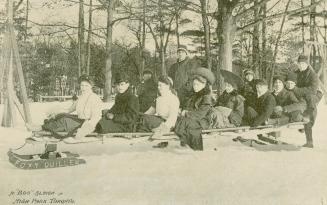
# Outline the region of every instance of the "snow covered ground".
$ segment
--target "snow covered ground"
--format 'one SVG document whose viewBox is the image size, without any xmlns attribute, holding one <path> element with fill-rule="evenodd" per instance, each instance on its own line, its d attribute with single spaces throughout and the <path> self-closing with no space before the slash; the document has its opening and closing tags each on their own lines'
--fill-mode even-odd
<svg viewBox="0 0 327 205">
<path fill-rule="evenodd" d="M 221 136 L 205 141 L 205 152 L 196 152 L 186 149 L 181 149 L 176 141 L 170 141 L 167 149 L 156 149 L 152 148 L 155 142 L 149 142 L 145 139 L 130 140 L 122 139 L 107 139 L 104 144 L 98 143 L 75 145 L 59 144 L 59 150 L 77 152 L 86 160 L 86 164 L 77 166 L 42 170 L 21 170 L 16 168 L 8 162 L 7 151 L 11 148 L 16 148 L 24 143 L 24 139 L 31 134 L 25 130 L 21 119 L 18 128 L 0 128 L 0 204 L 65 204 L 88 205 L 111 205 L 122 204 L 149 205 L 200 204 L 213 205 L 235 204 L 239 205 L 268 204 L 275 205 L 279 204 L 292 205 L 322 205 L 327 204 L 327 113 L 327 106 L 320 104 L 317 122 L 314 129 L 315 149 L 286 149 L 277 150 L 270 146 L 264 148 L 260 147 L 248 147 L 232 141 L 230 136 Z M 51 110 L 69 106 L 70 102 L 56 103 L 37 103 L 31 104 L 32 117 L 34 122 L 41 123 L 47 112 Z M 284 130 L 282 140 L 301 146 L 305 141 L 304 135 L 295 130 Z M 27 145 L 28 150 L 42 150 L 43 145 Z M 38 191 L 53 191 L 56 195 L 44 195 L 36 196 Z M 24 203 L 23 199 L 31 201 Z M 51 199 L 56 197 L 57 201 Z"/>
</svg>

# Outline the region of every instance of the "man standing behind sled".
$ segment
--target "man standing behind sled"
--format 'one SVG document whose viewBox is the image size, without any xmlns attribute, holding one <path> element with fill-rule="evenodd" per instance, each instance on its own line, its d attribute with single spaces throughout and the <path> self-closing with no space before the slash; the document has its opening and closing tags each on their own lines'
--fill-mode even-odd
<svg viewBox="0 0 327 205">
<path fill-rule="evenodd" d="M 301 54 L 298 58 L 299 70 L 296 72 L 297 76 L 297 86 L 292 90 L 296 96 L 302 97 L 306 100 L 307 104 L 307 108 L 304 115 L 309 117 L 310 121 L 309 123 L 305 124 L 304 128 L 306 137 L 306 144 L 303 145 L 303 147 L 313 148 L 312 128 L 315 122 L 317 114 L 317 103 L 320 101 L 319 96 L 317 99 L 318 80 L 318 76 L 308 63 L 308 57 Z"/>
<path fill-rule="evenodd" d="M 276 105 L 276 102 L 274 96 L 269 92 L 267 83 L 263 80 L 257 80 L 256 86 L 257 94 L 257 98 L 255 102 L 255 107 L 248 107 L 246 111 L 245 117 L 245 121 L 251 126 L 257 126 L 265 124 L 266 122 L 272 114 L 274 109 Z"/>
<path fill-rule="evenodd" d="M 136 122 L 138 118 L 139 108 L 139 103 L 138 99 L 132 92 L 129 82 L 129 76 L 125 73 L 119 73 L 116 77 L 115 81 L 118 94 L 116 95 L 114 104 L 110 110 L 106 111 L 96 127 L 96 132 L 101 133 L 110 133 L 129 132 L 133 132 L 134 127 Z"/>
<path fill-rule="evenodd" d="M 191 71 L 199 66 L 200 63 L 195 60 L 188 57 L 188 51 L 186 47 L 181 45 L 178 49 L 177 52 L 178 57 L 177 62 L 172 65 L 169 69 L 168 72 L 168 76 L 173 80 L 174 84 L 174 88 L 177 92 L 179 100 L 180 100 L 180 105 L 182 108 L 185 107 L 187 100 L 190 96 L 192 93 Z"/>
</svg>

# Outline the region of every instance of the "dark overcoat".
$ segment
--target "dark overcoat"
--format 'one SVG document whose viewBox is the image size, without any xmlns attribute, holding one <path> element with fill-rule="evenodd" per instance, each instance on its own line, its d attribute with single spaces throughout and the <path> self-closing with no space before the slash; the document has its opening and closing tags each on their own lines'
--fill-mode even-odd
<svg viewBox="0 0 327 205">
<path fill-rule="evenodd" d="M 203 142 L 201 133 L 203 129 L 207 129 L 210 125 L 209 118 L 208 120 L 207 115 L 212 106 L 213 101 L 211 93 L 206 88 L 201 91 L 192 95 L 187 104 L 186 109 L 188 111 L 184 117 L 178 118 L 175 128 L 175 133 L 180 137 L 181 143 L 189 145 L 192 149 L 197 150 L 203 150 Z"/>
<path fill-rule="evenodd" d="M 251 82 L 247 81 L 244 82 L 244 86 L 240 89 L 240 94 L 245 98 L 245 102 L 244 103 L 246 108 L 248 106 L 253 107 L 255 106 L 256 98 L 257 98 L 256 87 L 256 82 L 254 78 Z"/>
<path fill-rule="evenodd" d="M 296 72 L 297 74 L 297 80 L 296 85 L 297 85 L 293 90 L 293 91 L 296 96 L 302 97 L 306 100 L 308 108 L 312 109 L 316 109 L 316 105 L 318 100 L 316 94 L 317 94 L 318 84 L 318 77 L 314 70 L 310 67 L 309 67 L 304 71 L 300 71 Z"/>
<path fill-rule="evenodd" d="M 132 92 L 130 88 L 123 93 L 121 93 L 117 94 L 115 98 L 115 102 L 111 109 L 107 111 L 99 122 L 97 127 L 96 130 L 101 133 L 120 132 L 132 132 L 134 127 L 137 122 L 139 114 L 139 103 L 138 99 Z M 112 120 L 111 119 L 107 119 L 106 114 L 111 112 L 114 116 Z"/>
<path fill-rule="evenodd" d="M 242 122 L 242 120 L 244 113 L 244 97 L 238 94 L 236 90 L 235 90 L 230 93 L 227 93 L 225 90 L 217 99 L 217 103 L 216 101 L 215 107 L 217 106 L 221 106 L 226 107 L 232 109 L 232 111 L 230 115 L 229 116 L 229 121 L 236 126 L 240 126 Z"/>
<path fill-rule="evenodd" d="M 144 113 L 145 112 L 149 109 L 155 100 L 157 96 L 158 91 L 158 87 L 157 84 L 153 78 L 150 79 L 145 81 L 140 87 L 138 92 L 138 96 L 140 108 L 140 112 Z"/>
<path fill-rule="evenodd" d="M 252 126 L 258 126 L 264 124 L 267 119 L 272 115 L 274 108 L 276 105 L 276 101 L 274 97 L 270 92 L 266 92 L 265 94 L 256 99 L 254 110 L 257 112 L 258 115 L 254 118 L 252 122 Z"/>
</svg>

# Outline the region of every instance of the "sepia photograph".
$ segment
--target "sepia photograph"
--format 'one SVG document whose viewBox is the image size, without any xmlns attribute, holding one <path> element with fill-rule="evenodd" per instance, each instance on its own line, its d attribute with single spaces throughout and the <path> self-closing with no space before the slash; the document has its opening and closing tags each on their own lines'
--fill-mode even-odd
<svg viewBox="0 0 327 205">
<path fill-rule="evenodd" d="M 327 0 L 0 0 L 0 205 L 327 205 Z"/>
</svg>

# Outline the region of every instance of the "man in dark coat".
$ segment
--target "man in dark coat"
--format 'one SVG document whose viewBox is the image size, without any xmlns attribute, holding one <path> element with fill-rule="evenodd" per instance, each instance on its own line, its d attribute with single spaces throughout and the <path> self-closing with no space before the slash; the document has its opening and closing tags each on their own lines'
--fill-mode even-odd
<svg viewBox="0 0 327 205">
<path fill-rule="evenodd" d="M 303 120 L 303 118 L 302 114 L 304 110 L 299 106 L 303 104 L 298 98 L 297 98 L 293 92 L 289 91 L 284 88 L 284 78 L 281 76 L 275 76 L 273 80 L 273 91 L 272 93 L 275 98 L 276 102 L 276 106 L 272 115 L 271 118 L 282 118 L 285 116 L 289 118 L 289 121 L 294 122 L 298 122 Z"/>
<path fill-rule="evenodd" d="M 144 113 L 145 112 L 150 108 L 152 104 L 155 100 L 157 96 L 158 88 L 157 84 L 154 79 L 151 71 L 149 70 L 145 70 L 143 73 L 143 81 L 139 87 L 138 92 L 138 96 L 140 108 L 140 112 Z"/>
<path fill-rule="evenodd" d="M 228 118 L 230 122 L 231 123 L 236 126 L 240 126 L 241 125 L 244 113 L 244 100 L 245 100 L 243 96 L 239 95 L 237 90 L 238 88 L 238 84 L 232 79 L 230 79 L 224 78 L 225 82 L 225 89 L 223 93 L 219 96 L 217 97 L 217 101 L 215 105 L 215 107 L 217 106 L 221 106 L 229 108 L 232 110 Z"/>
<path fill-rule="evenodd" d="M 176 91 L 177 91 L 178 97 L 180 101 L 180 107 L 185 108 L 186 103 L 188 98 L 192 95 L 192 88 L 191 75 L 192 77 L 191 71 L 196 68 L 200 66 L 200 62 L 194 59 L 190 59 L 188 56 L 188 51 L 186 47 L 187 46 L 180 46 L 177 51 L 178 58 L 176 63 L 173 64 L 168 70 L 168 76 L 172 78 L 173 82 L 173 86 Z"/>
<path fill-rule="evenodd" d="M 115 82 L 117 86 L 118 93 L 115 98 L 115 102 L 111 109 L 107 110 L 102 118 L 99 122 L 96 128 L 96 132 L 101 133 L 105 133 L 128 132 L 133 132 L 134 127 L 137 121 L 139 112 L 139 103 L 138 99 L 132 92 L 129 85 L 129 78 L 126 73 L 121 73 L 116 76 Z"/>
<path fill-rule="evenodd" d="M 316 117 L 317 113 L 317 104 L 321 98 L 317 98 L 318 86 L 318 76 L 308 63 L 308 57 L 301 54 L 298 58 L 299 69 L 296 73 L 297 75 L 296 86 L 292 90 L 296 96 L 304 98 L 307 104 L 307 108 L 304 115 L 309 117 L 310 121 L 309 123 L 305 124 L 304 128 L 306 137 L 306 144 L 303 145 L 303 147 L 313 148 L 312 128 L 315 122 Z"/>
<path fill-rule="evenodd" d="M 274 96 L 269 92 L 267 83 L 263 80 L 257 80 L 256 84 L 257 96 L 258 96 L 255 103 L 255 107 L 248 107 L 247 110 L 246 115 L 245 115 L 247 123 L 254 127 L 257 126 L 265 124 L 266 122 L 272 114 L 275 106 L 276 106 L 276 102 Z"/>
</svg>

